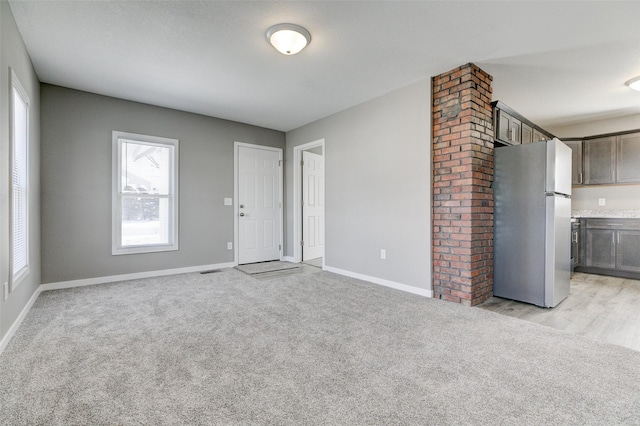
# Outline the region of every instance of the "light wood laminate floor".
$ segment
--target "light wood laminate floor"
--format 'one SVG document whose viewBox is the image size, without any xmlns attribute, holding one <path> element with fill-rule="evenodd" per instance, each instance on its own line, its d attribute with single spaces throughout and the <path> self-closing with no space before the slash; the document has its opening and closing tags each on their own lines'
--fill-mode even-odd
<svg viewBox="0 0 640 426">
<path fill-rule="evenodd" d="M 622 278 L 580 273 L 575 273 L 571 280 L 570 295 L 556 307 L 549 309 L 497 297 L 493 297 L 477 307 L 480 308 L 578 334 L 603 342 L 619 345 L 640 351 L 640 281 Z"/>
</svg>

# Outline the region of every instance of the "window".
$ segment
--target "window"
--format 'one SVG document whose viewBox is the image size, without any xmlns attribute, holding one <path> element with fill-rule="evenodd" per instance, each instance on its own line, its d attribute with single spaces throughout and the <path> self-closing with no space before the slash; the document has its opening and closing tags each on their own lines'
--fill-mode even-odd
<svg viewBox="0 0 640 426">
<path fill-rule="evenodd" d="M 178 140 L 159 137 L 140 135 L 113 131 L 113 234 L 112 255 L 178 250 Z"/>
<path fill-rule="evenodd" d="M 10 123 L 11 139 L 11 160 L 12 178 L 11 185 L 12 189 L 11 196 L 11 251 L 12 289 L 16 287 L 29 272 L 29 219 L 28 208 L 29 186 L 28 172 L 29 130 L 29 99 L 13 70 L 11 76 L 12 89 L 11 94 L 11 119 Z"/>
</svg>

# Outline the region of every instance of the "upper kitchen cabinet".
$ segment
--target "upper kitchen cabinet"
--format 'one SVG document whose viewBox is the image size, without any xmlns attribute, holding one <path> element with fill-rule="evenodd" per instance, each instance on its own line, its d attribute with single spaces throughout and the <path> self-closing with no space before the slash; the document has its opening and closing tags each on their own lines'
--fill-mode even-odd
<svg viewBox="0 0 640 426">
<path fill-rule="evenodd" d="M 521 136 L 522 122 L 501 109 L 499 111 L 497 131 L 498 129 L 498 139 L 506 142 L 510 144 L 521 144 Z"/>
<path fill-rule="evenodd" d="M 640 182 L 640 133 L 633 133 L 619 136 L 617 143 L 616 181 L 622 183 L 631 183 Z"/>
<path fill-rule="evenodd" d="M 583 183 L 583 158 L 582 147 L 583 145 L 582 140 L 567 140 L 563 139 L 562 141 L 572 150 L 572 185 L 579 185 Z"/>
<path fill-rule="evenodd" d="M 617 136 L 611 136 L 594 139 L 585 140 L 583 143 L 584 155 L 584 183 L 588 185 L 593 184 L 608 184 L 615 183 L 616 140 Z"/>
<path fill-rule="evenodd" d="M 553 139 L 553 136 L 518 113 L 500 101 L 492 102 L 493 109 L 494 135 L 495 140 L 498 145 L 515 145 Z"/>
<path fill-rule="evenodd" d="M 553 138 L 545 134 L 539 130 L 535 128 L 533 130 L 533 137 L 532 142 L 536 142 L 540 141 L 549 140 Z"/>
<path fill-rule="evenodd" d="M 631 183 L 640 183 L 640 147 L 640 132 L 602 137 L 584 140 L 583 145 L 584 184 L 588 185 L 597 184 Z"/>
<path fill-rule="evenodd" d="M 522 123 L 521 139 L 521 143 L 523 144 L 532 143 L 533 141 L 533 128 L 525 123 Z"/>
</svg>

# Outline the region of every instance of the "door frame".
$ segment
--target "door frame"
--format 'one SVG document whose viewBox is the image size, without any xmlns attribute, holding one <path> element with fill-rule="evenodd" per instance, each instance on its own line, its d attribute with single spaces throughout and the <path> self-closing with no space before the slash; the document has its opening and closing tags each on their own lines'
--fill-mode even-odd
<svg viewBox="0 0 640 426">
<path fill-rule="evenodd" d="M 277 152 L 279 156 L 279 163 L 280 161 L 278 182 L 279 190 L 279 206 L 280 212 L 278 216 L 280 224 L 280 253 L 279 260 L 283 259 L 284 240 L 283 217 L 283 167 L 283 149 L 274 147 L 247 143 L 235 141 L 234 144 L 234 200 L 233 204 L 234 224 L 234 265 L 238 265 L 239 259 L 239 175 L 239 148 L 242 147 L 272 151 Z"/>
<path fill-rule="evenodd" d="M 301 166 L 302 156 L 302 152 L 317 147 L 322 147 L 323 157 L 323 162 L 322 166 L 325 192 L 325 235 L 326 233 L 326 156 L 325 139 L 322 138 L 293 148 L 293 260 L 296 264 L 302 262 L 302 246 L 299 244 L 302 239 L 302 208 L 301 204 L 302 178 L 302 170 Z M 325 243 L 323 246 L 322 263 L 322 268 L 325 268 L 326 237 L 323 236 Z"/>
</svg>

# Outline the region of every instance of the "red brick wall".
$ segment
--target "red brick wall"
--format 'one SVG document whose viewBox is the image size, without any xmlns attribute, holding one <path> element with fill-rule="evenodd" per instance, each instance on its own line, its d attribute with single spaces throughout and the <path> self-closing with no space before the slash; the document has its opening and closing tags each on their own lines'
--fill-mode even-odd
<svg viewBox="0 0 640 426">
<path fill-rule="evenodd" d="M 433 90 L 432 117 L 433 141 L 433 212 L 433 283 L 434 297 L 472 306 L 481 303 L 493 295 L 493 193 L 491 186 L 493 179 L 493 156 L 494 142 L 492 124 L 492 77 L 473 64 L 467 64 L 432 78 Z"/>
</svg>

